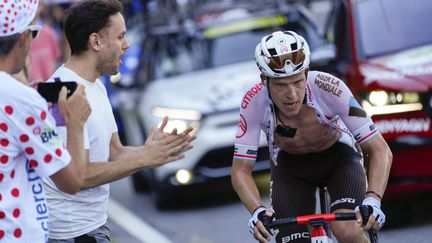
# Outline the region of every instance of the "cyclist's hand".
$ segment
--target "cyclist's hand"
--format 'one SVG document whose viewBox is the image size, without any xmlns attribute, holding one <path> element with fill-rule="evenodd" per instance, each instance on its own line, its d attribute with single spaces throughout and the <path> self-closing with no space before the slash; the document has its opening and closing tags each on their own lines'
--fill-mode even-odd
<svg viewBox="0 0 432 243">
<path fill-rule="evenodd" d="M 253 234 L 255 239 L 262 243 L 266 243 L 270 241 L 271 241 L 271 235 L 267 230 L 263 223 L 264 220 L 271 222 L 273 218 L 274 217 L 273 212 L 271 209 L 267 209 L 263 207 L 258 207 L 260 208 L 255 209 L 251 218 L 249 221 L 248 225 L 249 227 L 249 231 Z"/>
<path fill-rule="evenodd" d="M 376 232 L 377 231 L 381 229 L 385 222 L 385 215 L 380 208 L 381 204 L 379 201 L 374 198 L 370 197 L 368 197 L 363 200 L 362 205 L 366 207 L 368 211 L 365 216 L 370 216 L 368 217 L 364 217 L 364 219 L 362 219 L 362 227 L 366 230 L 371 230 Z M 356 212 L 360 211 L 358 205 L 355 210 Z"/>
</svg>

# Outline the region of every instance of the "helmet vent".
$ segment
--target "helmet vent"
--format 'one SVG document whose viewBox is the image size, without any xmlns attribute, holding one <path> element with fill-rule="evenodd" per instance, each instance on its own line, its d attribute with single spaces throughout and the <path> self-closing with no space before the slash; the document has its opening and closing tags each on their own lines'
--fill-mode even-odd
<svg viewBox="0 0 432 243">
<path fill-rule="evenodd" d="M 297 65 L 299 66 L 295 67 L 293 71 L 296 71 L 302 67 L 302 65 Z"/>
<path fill-rule="evenodd" d="M 265 39 L 266 42 L 274 36 L 272 35 L 268 35 L 270 36 L 267 36 L 266 41 Z"/>
</svg>

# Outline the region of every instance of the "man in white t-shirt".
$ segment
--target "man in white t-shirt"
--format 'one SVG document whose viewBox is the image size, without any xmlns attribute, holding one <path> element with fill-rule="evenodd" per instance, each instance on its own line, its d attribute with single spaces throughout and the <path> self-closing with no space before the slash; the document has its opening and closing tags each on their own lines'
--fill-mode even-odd
<svg viewBox="0 0 432 243">
<path fill-rule="evenodd" d="M 164 134 L 161 129 L 154 129 L 142 147 L 126 147 L 121 144 L 111 106 L 108 99 L 105 87 L 98 78 L 103 75 L 111 75 L 116 74 L 121 63 L 121 59 L 129 45 L 125 37 L 126 31 L 125 23 L 122 13 L 122 6 L 120 2 L 115 0 L 90 0 L 81 2 L 73 7 L 67 12 L 64 23 L 64 30 L 71 47 L 71 57 L 66 63 L 56 70 L 48 82 L 52 82 L 56 78 L 65 81 L 76 81 L 86 87 L 86 93 L 93 111 L 85 125 L 85 147 L 89 162 L 86 171 L 85 181 L 81 191 L 73 196 L 60 192 L 50 180 L 44 180 L 50 213 L 50 225 L 49 242 L 110 242 L 109 230 L 106 224 L 107 220 L 107 203 L 109 195 L 109 183 L 132 174 L 144 168 L 155 167 L 182 158 L 183 152 L 191 148 L 190 142 L 193 137 L 187 136 L 191 129 L 181 134 Z"/>
<path fill-rule="evenodd" d="M 72 135 L 68 137 L 67 151 L 63 142 L 57 134 L 53 117 L 49 114 L 47 102 L 32 88 L 28 87 L 11 76 L 22 70 L 33 38 L 35 38 L 40 27 L 32 24 L 38 5 L 38 0 L 25 0 L 19 1 L 5 0 L 1 2 L 0 17 L 0 142 L 0 242 L 20 242 L 24 243 L 35 242 L 48 242 L 48 210 L 41 178 L 49 177 L 62 192 L 69 193 L 76 193 L 83 183 L 86 162 L 83 150 L 83 125 L 91 111 L 89 104 L 85 98 L 84 87 L 80 86 L 70 98 L 66 99 L 66 88 L 60 92 L 58 103 L 68 131 Z"/>
</svg>

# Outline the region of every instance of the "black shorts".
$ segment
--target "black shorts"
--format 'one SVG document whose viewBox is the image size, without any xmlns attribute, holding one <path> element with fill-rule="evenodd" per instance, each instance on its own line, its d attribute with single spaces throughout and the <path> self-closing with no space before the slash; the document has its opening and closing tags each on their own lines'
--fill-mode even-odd
<svg viewBox="0 0 432 243">
<path fill-rule="evenodd" d="M 295 216 L 314 214 L 316 210 L 316 188 L 321 185 L 326 185 L 331 199 L 331 210 L 332 212 L 338 209 L 353 209 L 360 204 L 364 198 L 366 189 L 366 177 L 364 168 L 361 162 L 362 156 L 349 146 L 343 143 L 337 142 L 328 149 L 323 152 L 299 155 L 290 154 L 282 150 L 278 155 L 278 166 L 271 165 L 271 203 L 277 219 Z M 280 229 L 276 237 L 276 242 L 310 242 L 308 228 L 305 226 L 288 226 Z"/>
</svg>

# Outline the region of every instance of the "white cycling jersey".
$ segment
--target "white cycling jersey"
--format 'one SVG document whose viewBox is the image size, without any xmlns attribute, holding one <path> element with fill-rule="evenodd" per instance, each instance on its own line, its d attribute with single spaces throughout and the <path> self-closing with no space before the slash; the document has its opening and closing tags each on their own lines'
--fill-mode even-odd
<svg viewBox="0 0 432 243">
<path fill-rule="evenodd" d="M 316 110 L 318 121 L 323 124 L 328 125 L 341 132 L 341 136 L 339 141 L 348 144 L 355 149 L 355 140 L 360 144 L 365 142 L 379 134 L 372 120 L 358 103 L 344 82 L 331 74 L 317 71 L 309 71 L 307 76 L 306 93 L 306 105 Z M 240 119 L 235 141 L 234 160 L 247 160 L 255 162 L 257 155 L 261 130 L 266 134 L 271 158 L 277 166 L 277 156 L 280 149 L 274 142 L 274 138 L 273 134 L 275 123 L 272 113 L 272 103 L 269 97 L 267 88 L 261 83 L 259 83 L 250 88 L 244 96 L 241 104 L 240 113 Z"/>
</svg>

